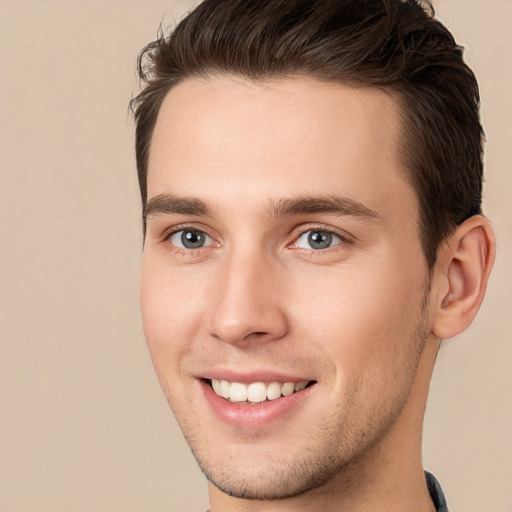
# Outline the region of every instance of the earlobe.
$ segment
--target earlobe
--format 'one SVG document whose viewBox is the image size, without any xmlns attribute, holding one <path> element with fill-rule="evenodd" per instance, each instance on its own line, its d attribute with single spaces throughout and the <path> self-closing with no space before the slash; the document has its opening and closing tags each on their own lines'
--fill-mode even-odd
<svg viewBox="0 0 512 512">
<path fill-rule="evenodd" d="M 481 215 L 477 215 L 470 218 L 460 225 L 439 250 L 434 273 L 436 288 L 432 332 L 435 336 L 441 339 L 446 339 L 456 336 L 469 327 L 478 312 L 484 296 L 488 280 L 495 258 L 495 241 L 493 231 L 489 221 Z"/>
</svg>

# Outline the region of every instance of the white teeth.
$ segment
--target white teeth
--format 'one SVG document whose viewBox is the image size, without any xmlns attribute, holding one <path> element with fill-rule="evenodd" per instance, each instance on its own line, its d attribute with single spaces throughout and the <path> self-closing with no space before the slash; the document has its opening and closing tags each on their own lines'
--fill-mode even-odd
<svg viewBox="0 0 512 512">
<path fill-rule="evenodd" d="M 252 383 L 248 386 L 247 391 L 248 401 L 253 402 L 263 402 L 266 398 L 267 389 L 266 385 L 262 382 L 255 382 L 257 383 Z"/>
<path fill-rule="evenodd" d="M 235 382 L 231 383 L 225 380 L 211 379 L 211 384 L 215 393 L 220 396 L 233 402 L 248 402 L 252 404 L 260 403 L 266 400 L 274 400 L 284 396 L 288 396 L 296 392 L 303 390 L 307 385 L 309 381 L 296 382 L 288 382 L 282 383 L 275 381 L 269 383 L 268 385 L 263 382 L 255 382 L 248 385 Z"/>
<path fill-rule="evenodd" d="M 242 402 L 247 401 L 248 397 L 248 389 L 246 385 L 241 383 L 235 382 L 231 384 L 229 397 L 230 401 L 235 402 Z"/>
<path fill-rule="evenodd" d="M 220 381 L 216 379 L 212 379 L 212 387 L 215 393 L 218 395 L 222 396 L 221 389 L 221 381 Z"/>
<path fill-rule="evenodd" d="M 224 380 L 220 380 L 220 393 L 218 393 L 220 396 L 226 399 L 229 399 L 230 395 L 230 389 L 231 385 L 228 381 Z M 212 383 L 214 379 L 212 379 Z"/>
<path fill-rule="evenodd" d="M 294 392 L 295 392 L 299 391 L 303 389 L 307 386 L 308 382 L 306 381 L 303 382 L 295 383 L 294 388 Z"/>
<path fill-rule="evenodd" d="M 274 400 L 281 397 L 281 384 L 278 382 L 273 381 L 269 384 L 267 388 L 267 396 L 268 400 Z"/>
<path fill-rule="evenodd" d="M 288 396 L 292 394 L 293 394 L 295 385 L 293 382 L 286 382 L 288 383 L 284 383 L 281 388 L 281 392 L 283 396 Z"/>
</svg>

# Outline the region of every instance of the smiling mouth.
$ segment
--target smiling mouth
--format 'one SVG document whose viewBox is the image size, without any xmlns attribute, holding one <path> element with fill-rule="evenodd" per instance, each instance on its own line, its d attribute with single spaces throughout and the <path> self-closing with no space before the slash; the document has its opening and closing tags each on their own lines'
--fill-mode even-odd
<svg viewBox="0 0 512 512">
<path fill-rule="evenodd" d="M 205 380 L 213 390 L 215 394 L 234 403 L 245 403 L 251 405 L 255 405 L 274 400 L 294 394 L 314 384 L 317 381 L 285 382 L 272 381 L 268 383 L 262 382 L 255 382 L 247 384 L 236 382 L 230 382 L 226 380 L 210 379 Z"/>
</svg>

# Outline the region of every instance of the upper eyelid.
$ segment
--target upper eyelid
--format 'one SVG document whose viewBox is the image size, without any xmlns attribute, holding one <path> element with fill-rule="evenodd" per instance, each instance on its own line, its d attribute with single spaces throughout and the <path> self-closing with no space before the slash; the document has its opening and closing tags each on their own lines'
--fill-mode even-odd
<svg viewBox="0 0 512 512">
<path fill-rule="evenodd" d="M 203 232 L 208 236 L 214 240 L 214 236 L 211 232 L 211 229 L 201 224 L 189 223 L 181 223 L 183 224 L 178 224 L 167 228 L 163 231 L 162 235 L 162 239 L 169 239 L 173 235 L 181 231 L 186 231 L 186 230 Z"/>
<path fill-rule="evenodd" d="M 358 239 L 357 238 L 345 230 L 331 226 L 323 224 L 317 223 L 313 223 L 309 225 L 300 224 L 302 225 L 296 227 L 292 232 L 293 239 L 292 243 L 296 241 L 299 237 L 311 231 L 318 231 L 327 232 L 337 236 L 344 241 L 348 242 L 352 242 Z"/>
<path fill-rule="evenodd" d="M 309 229 L 299 234 L 295 239 L 296 240 L 297 240 L 307 234 L 313 232 L 326 233 L 336 237 L 340 239 L 340 240 L 344 240 L 347 238 L 340 234 L 336 232 L 322 229 L 316 229 L 312 228 L 314 229 Z"/>
<path fill-rule="evenodd" d="M 326 230 L 316 229 L 312 228 L 305 231 L 294 238 L 292 243 L 287 246 L 288 248 L 302 252 L 306 252 L 317 255 L 324 254 L 328 253 L 332 251 L 339 251 L 341 246 L 345 246 L 348 244 L 352 244 L 352 241 L 345 237 L 335 232 Z M 305 235 L 310 232 L 314 232 L 315 231 L 322 232 L 326 232 L 332 235 L 340 240 L 339 243 L 335 243 L 335 244 L 324 248 L 316 249 L 312 247 L 302 247 L 298 246 L 300 239 Z"/>
</svg>

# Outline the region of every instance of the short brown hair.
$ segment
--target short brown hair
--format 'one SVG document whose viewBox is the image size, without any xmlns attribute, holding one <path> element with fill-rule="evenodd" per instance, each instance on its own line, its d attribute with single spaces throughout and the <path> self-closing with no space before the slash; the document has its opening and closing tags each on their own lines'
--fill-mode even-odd
<svg viewBox="0 0 512 512">
<path fill-rule="evenodd" d="M 139 57 L 139 74 L 146 87 L 132 102 L 136 123 L 136 154 L 139 182 L 144 208 L 147 200 L 147 165 L 152 134 L 163 99 L 172 87 L 186 78 L 225 74 L 259 80 L 280 77 L 309 76 L 320 80 L 355 86 L 375 86 L 385 88 L 396 95 L 401 106 L 402 120 L 400 150 L 412 185 L 418 197 L 420 212 L 420 235 L 428 267 L 434 266 L 438 246 L 456 226 L 471 216 L 481 212 L 483 133 L 479 118 L 479 92 L 475 76 L 463 60 L 463 51 L 446 28 L 435 17 L 430 2 L 417 0 L 206 0 L 180 22 L 168 38 L 161 35 L 143 49 Z"/>
</svg>

